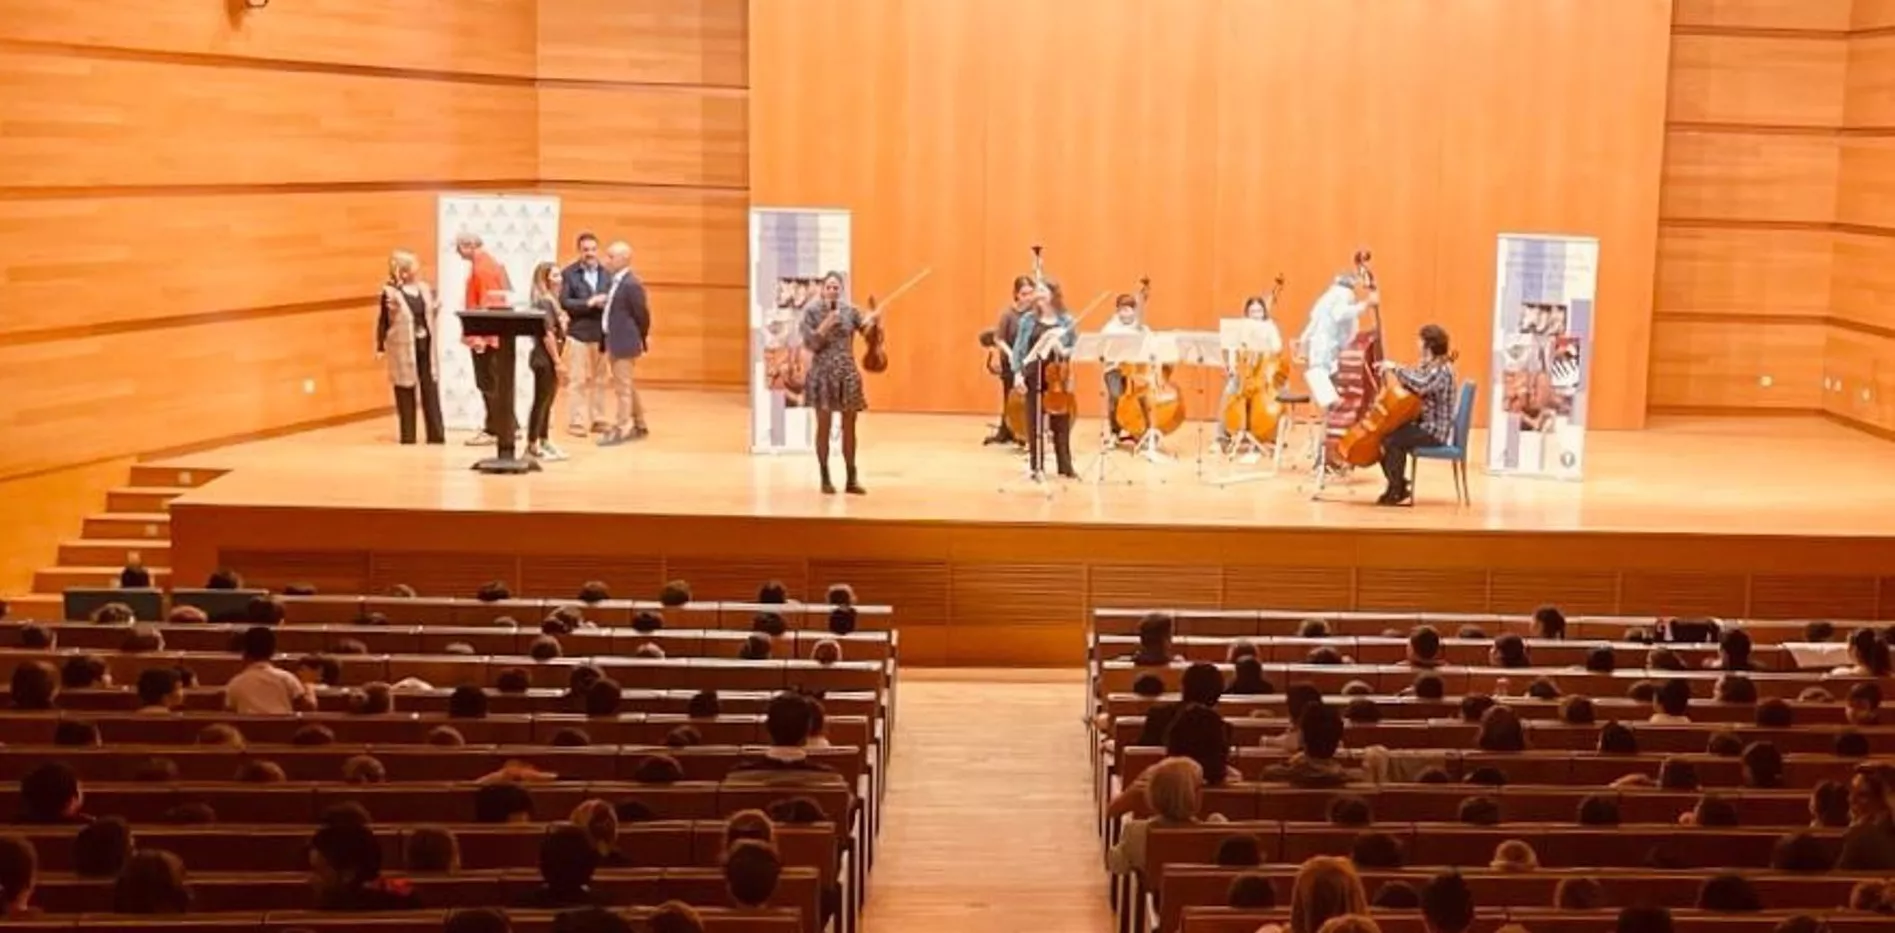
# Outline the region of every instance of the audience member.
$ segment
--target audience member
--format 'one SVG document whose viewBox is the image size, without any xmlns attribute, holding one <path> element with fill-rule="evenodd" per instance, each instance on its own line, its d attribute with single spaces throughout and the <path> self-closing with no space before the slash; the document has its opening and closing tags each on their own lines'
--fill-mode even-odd
<svg viewBox="0 0 1895 933">
<path fill-rule="evenodd" d="M 542 883 L 525 894 L 518 902 L 518 906 L 536 909 L 560 909 L 598 904 L 598 897 L 589 886 L 598 866 L 598 854 L 586 829 L 560 821 L 549 826 L 540 841 L 539 866 Z"/>
<path fill-rule="evenodd" d="M 1652 724 L 1668 725 L 1687 724 L 1691 722 L 1687 712 L 1691 696 L 1689 681 L 1682 678 L 1669 678 L 1660 686 L 1653 702 L 1654 711 L 1649 720 Z"/>
<path fill-rule="evenodd" d="M 1494 856 L 1490 863 L 1490 869 L 1497 872 L 1517 874 L 1537 872 L 1540 867 L 1537 854 L 1531 845 L 1522 840 L 1512 839 L 1501 842 L 1496 848 Z"/>
<path fill-rule="evenodd" d="M 513 928 L 509 917 L 502 909 L 484 908 L 462 908 L 451 911 L 447 916 L 442 933 L 513 933 Z"/>
<path fill-rule="evenodd" d="M 1460 822 L 1472 825 L 1498 825 L 1501 821 L 1501 811 L 1498 801 L 1491 796 L 1478 795 L 1465 798 L 1459 803 L 1457 816 Z"/>
<path fill-rule="evenodd" d="M 486 691 L 478 686 L 465 684 L 454 688 L 448 699 L 447 714 L 450 719 L 483 719 L 487 717 L 489 705 Z"/>
<path fill-rule="evenodd" d="M 1398 870 L 1404 866 L 1405 856 L 1404 848 L 1399 840 L 1387 833 L 1367 832 L 1358 835 L 1352 844 L 1350 860 L 1360 869 L 1383 870 Z"/>
<path fill-rule="evenodd" d="M 474 823 L 497 824 L 530 822 L 533 818 L 533 804 L 531 796 L 525 788 L 515 783 L 490 783 L 477 788 L 474 798 Z"/>
<path fill-rule="evenodd" d="M 1704 880 L 1699 890 L 1696 905 L 1700 910 L 1724 913 L 1755 912 L 1763 909 L 1760 900 L 1752 884 L 1741 875 L 1727 872 L 1712 875 Z"/>
<path fill-rule="evenodd" d="M 1562 723 L 1569 725 L 1594 725 L 1596 716 L 1594 704 L 1589 697 L 1578 695 L 1570 695 L 1560 699 L 1559 710 L 1559 718 Z"/>
<path fill-rule="evenodd" d="M 252 626 L 241 635 L 241 653 L 246 666 L 230 679 L 225 688 L 225 708 L 242 715 L 287 715 L 316 708 L 309 686 L 294 674 L 275 666 L 273 660 L 277 650 L 277 633 L 272 627 Z"/>
<path fill-rule="evenodd" d="M 1256 836 L 1247 834 L 1226 836 L 1220 840 L 1213 859 L 1213 864 L 1223 867 L 1255 867 L 1263 864 L 1264 856 L 1262 843 Z"/>
<path fill-rule="evenodd" d="M 728 893 L 734 907 L 742 909 L 757 909 L 767 905 L 775 893 L 782 869 L 781 859 L 774 845 L 754 840 L 739 840 L 730 846 L 726 853 L 723 867 Z"/>
<path fill-rule="evenodd" d="M 387 782 L 386 768 L 378 758 L 365 754 L 352 756 L 344 761 L 342 768 L 342 778 L 345 783 L 351 785 L 379 785 Z"/>
<path fill-rule="evenodd" d="M 60 687 L 67 690 L 101 688 L 109 688 L 113 685 L 109 669 L 101 657 L 91 654 L 80 654 L 68 658 L 60 669 Z"/>
<path fill-rule="evenodd" d="M 94 819 L 83 812 L 83 790 L 73 769 L 61 761 L 48 761 L 35 766 L 19 780 L 20 810 L 13 822 L 31 825 L 88 824 Z"/>
<path fill-rule="evenodd" d="M 1596 751 L 1603 755 L 1638 755 L 1638 747 L 1634 732 L 1628 727 L 1616 721 L 1608 721 L 1600 730 Z"/>
<path fill-rule="evenodd" d="M 1662 906 L 1641 905 L 1622 908 L 1618 916 L 1615 933 L 1674 933 L 1673 919 L 1670 910 Z"/>
<path fill-rule="evenodd" d="M 1226 896 L 1226 906 L 1235 909 L 1257 910 L 1272 909 L 1275 905 L 1274 890 L 1268 877 L 1259 873 L 1247 872 L 1235 877 L 1229 885 Z"/>
<path fill-rule="evenodd" d="M 1809 810 L 1812 828 L 1837 828 L 1849 826 L 1851 821 L 1850 787 L 1842 782 L 1831 780 L 1823 780 L 1815 785 L 1810 794 Z"/>
<path fill-rule="evenodd" d="M 1839 871 L 1895 871 L 1895 767 L 1885 763 L 1858 766 L 1850 782 L 1848 803 L 1850 815 L 1849 828 L 1844 834 L 1835 867 Z"/>
<path fill-rule="evenodd" d="M 842 784 L 845 780 L 830 765 L 810 759 L 807 747 L 815 714 L 811 700 L 800 693 L 784 692 L 773 697 L 765 712 L 765 730 L 772 743 L 762 756 L 740 760 L 726 776 L 725 781 L 735 784 Z"/>
<path fill-rule="evenodd" d="M 1327 808 L 1327 818 L 1333 826 L 1359 827 L 1371 825 L 1373 821 L 1372 807 L 1368 800 L 1360 796 L 1352 794 L 1343 794 L 1331 799 Z"/>
<path fill-rule="evenodd" d="M 1504 706 L 1493 706 L 1482 715 L 1476 741 L 1478 749 L 1490 752 L 1518 752 L 1527 749 L 1524 728 L 1517 714 L 1512 708 Z"/>
<path fill-rule="evenodd" d="M 1589 877 L 1580 876 L 1562 878 L 1554 888 L 1553 907 L 1566 911 L 1596 910 L 1605 905 L 1603 888 L 1597 880 Z"/>
<path fill-rule="evenodd" d="M 609 803 L 599 799 L 590 799 L 579 804 L 569 816 L 569 822 L 584 830 L 596 854 L 598 865 L 605 868 L 626 867 L 631 866 L 631 860 L 619 846 L 620 819 Z"/>
<path fill-rule="evenodd" d="M 13 669 L 9 695 L 14 709 L 26 711 L 55 709 L 60 687 L 59 672 L 49 663 L 35 660 L 22 662 Z"/>
<path fill-rule="evenodd" d="M 73 846 L 72 869 L 77 876 L 91 878 L 115 878 L 124 867 L 135 849 L 134 837 L 130 826 L 123 818 L 108 815 L 82 827 L 74 838 Z"/>
<path fill-rule="evenodd" d="M 190 912 L 192 897 L 182 860 L 171 851 L 142 849 L 130 855 L 112 888 L 111 909 L 113 913 L 136 915 L 182 914 Z"/>
<path fill-rule="evenodd" d="M 1617 799 L 1611 795 L 1593 794 L 1583 798 L 1578 806 L 1577 821 L 1582 826 L 1615 826 L 1620 824 L 1620 809 Z"/>
<path fill-rule="evenodd" d="M 1131 820 L 1124 825 L 1119 842 L 1108 851 L 1107 864 L 1112 872 L 1122 874 L 1145 871 L 1147 840 L 1152 829 L 1198 824 L 1204 783 L 1202 769 L 1196 761 L 1182 757 L 1170 757 L 1149 768 L 1145 795 L 1154 814 L 1149 818 Z M 1211 822 L 1221 822 L 1223 817 L 1213 815 Z"/>
<path fill-rule="evenodd" d="M 60 747 L 99 747 L 102 743 L 98 727 L 91 721 L 61 717 L 55 724 L 53 734 L 53 745 Z"/>
<path fill-rule="evenodd" d="M 311 838 L 309 862 L 317 909 L 327 911 L 375 911 L 419 908 L 421 902 L 408 881 L 382 877 L 382 849 L 372 830 L 364 824 L 337 821 L 318 829 Z"/>
<path fill-rule="evenodd" d="M 1412 883 L 1397 880 L 1385 882 L 1378 888 L 1370 903 L 1372 907 L 1379 910 L 1406 911 L 1419 909 L 1421 902 L 1419 890 Z"/>
<path fill-rule="evenodd" d="M 29 840 L 17 834 L 0 835 L 0 918 L 12 920 L 36 917 L 41 912 L 31 904 L 37 881 L 37 852 Z"/>
<path fill-rule="evenodd" d="M 1347 858 L 1317 856 L 1306 860 L 1299 869 L 1292 887 L 1288 933 L 1319 933 L 1325 923 L 1333 917 L 1365 913 L 1367 909 L 1367 898 L 1360 877 Z"/>
<path fill-rule="evenodd" d="M 1753 788 L 1768 789 L 1783 787 L 1784 758 L 1773 742 L 1757 741 L 1746 746 L 1741 755 L 1744 785 Z"/>
<path fill-rule="evenodd" d="M 1852 686 L 1847 696 L 1847 718 L 1850 724 L 1858 726 L 1880 725 L 1879 708 L 1883 698 L 1881 689 L 1877 683 L 1865 680 Z"/>
</svg>

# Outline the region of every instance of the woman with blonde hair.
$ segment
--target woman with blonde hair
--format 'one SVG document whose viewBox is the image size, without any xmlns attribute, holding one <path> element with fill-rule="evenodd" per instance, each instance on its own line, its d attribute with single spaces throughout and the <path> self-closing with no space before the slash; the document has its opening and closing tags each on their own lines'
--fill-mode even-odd
<svg viewBox="0 0 1895 933">
<path fill-rule="evenodd" d="M 1332 918 L 1368 913 L 1368 900 L 1358 873 L 1349 859 L 1340 857 L 1318 856 L 1305 860 L 1294 881 L 1289 912 L 1289 926 L 1286 933 L 1321 933 Z"/>
<path fill-rule="evenodd" d="M 1152 766 L 1147 772 L 1146 796 L 1154 815 L 1147 819 L 1135 819 L 1126 824 L 1119 842 L 1108 853 L 1108 868 L 1117 875 L 1144 871 L 1149 834 L 1152 829 L 1194 825 L 1200 822 L 1198 815 L 1202 801 L 1202 792 L 1205 782 L 1201 766 L 1190 758 L 1170 757 Z M 1212 814 L 1208 822 L 1224 822 L 1223 816 Z"/>
<path fill-rule="evenodd" d="M 435 294 L 419 276 L 420 264 L 415 254 L 405 250 L 394 250 L 388 261 L 388 273 L 381 292 L 375 345 L 377 358 L 385 361 L 396 404 L 400 444 L 415 444 L 416 410 L 420 407 L 428 444 L 444 444 L 445 436 L 438 381 L 438 348 L 435 342 L 440 306 Z"/>
<path fill-rule="evenodd" d="M 550 441 L 550 426 L 553 407 L 559 385 L 565 378 L 565 359 L 566 327 L 558 301 L 561 291 L 559 267 L 553 262 L 540 262 L 532 272 L 530 305 L 546 317 L 545 329 L 540 339 L 534 343 L 528 360 L 534 380 L 527 430 L 527 456 L 539 459 L 556 461 L 567 459 L 567 455 Z"/>
<path fill-rule="evenodd" d="M 1490 867 L 1493 871 L 1505 873 L 1530 873 L 1540 870 L 1537 854 L 1530 844 L 1522 840 L 1512 839 L 1501 842 L 1497 847 Z"/>
<path fill-rule="evenodd" d="M 626 867 L 632 863 L 629 858 L 618 845 L 620 821 L 612 805 L 601 799 L 589 799 L 578 805 L 569 815 L 569 822 L 585 830 L 597 854 L 599 867 Z"/>
</svg>

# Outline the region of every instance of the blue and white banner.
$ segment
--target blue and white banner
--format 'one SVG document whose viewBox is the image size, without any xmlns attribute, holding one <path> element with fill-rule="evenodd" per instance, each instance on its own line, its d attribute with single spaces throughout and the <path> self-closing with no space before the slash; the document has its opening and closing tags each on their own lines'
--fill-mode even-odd
<svg viewBox="0 0 1895 933">
<path fill-rule="evenodd" d="M 1489 472 L 1577 480 L 1582 477 L 1599 246 L 1596 238 L 1529 234 L 1500 234 L 1498 248 L 1493 331 L 1493 360 L 1487 462 Z"/>
<path fill-rule="evenodd" d="M 802 406 L 802 395 L 810 358 L 801 341 L 802 306 L 819 296 L 822 277 L 830 272 L 842 273 L 847 298 L 850 280 L 851 214 L 847 210 L 821 209 L 753 208 L 750 213 L 750 345 L 751 449 L 753 453 L 807 452 L 813 448 L 814 411 Z"/>
</svg>

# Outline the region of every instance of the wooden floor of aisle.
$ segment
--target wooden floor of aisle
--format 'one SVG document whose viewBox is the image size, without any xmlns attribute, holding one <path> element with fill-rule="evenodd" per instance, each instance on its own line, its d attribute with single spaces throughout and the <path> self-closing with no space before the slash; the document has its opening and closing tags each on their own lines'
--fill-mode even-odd
<svg viewBox="0 0 1895 933">
<path fill-rule="evenodd" d="M 873 870 L 863 928 L 871 933 L 1101 933 L 1112 928 L 1093 817 L 1082 706 L 1083 676 L 1079 670 L 903 670 L 900 687 L 896 737 L 879 851 Z"/>
</svg>

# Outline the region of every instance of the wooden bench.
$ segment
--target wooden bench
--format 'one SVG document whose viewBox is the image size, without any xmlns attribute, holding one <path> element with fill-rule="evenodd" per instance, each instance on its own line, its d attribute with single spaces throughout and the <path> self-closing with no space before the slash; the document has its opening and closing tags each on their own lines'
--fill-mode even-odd
<svg viewBox="0 0 1895 933">
<path fill-rule="evenodd" d="M 195 913 L 179 916 L 138 916 L 94 913 L 58 915 L 6 921 L 8 933 L 73 933 L 77 931 L 112 931 L 116 933 L 293 933 L 440 933 L 449 912 L 438 908 L 394 913 L 328 913 L 297 911 L 222 913 Z M 805 928 L 801 912 L 793 908 L 767 908 L 755 911 L 699 907 L 707 933 L 816 933 Z M 552 933 L 555 911 L 508 910 L 515 933 Z M 626 907 L 614 911 L 640 924 L 651 915 L 651 907 Z"/>
<path fill-rule="evenodd" d="M 1165 612 L 1173 617 L 1175 636 L 1294 636 L 1305 619 L 1323 620 L 1333 635 L 1378 636 L 1391 629 L 1406 632 L 1416 625 L 1429 624 L 1447 637 L 1467 625 L 1479 626 L 1489 638 L 1508 633 L 1531 637 L 1534 633 L 1532 616 L 1518 615 L 1397 612 L 1360 612 L 1260 610 L 1212 610 L 1192 608 L 1102 608 L 1092 611 L 1091 631 L 1099 634 L 1136 635 L 1140 621 L 1151 612 Z M 1569 640 L 1619 640 L 1630 629 L 1652 629 L 1657 620 L 1651 616 L 1572 616 L 1567 619 L 1566 635 Z M 1721 619 L 1721 625 L 1746 629 L 1755 645 L 1770 645 L 1802 639 L 1805 621 Z M 1859 627 L 1882 628 L 1886 622 L 1830 620 L 1840 632 Z"/>
<path fill-rule="evenodd" d="M 1469 933 L 1493 933 L 1508 922 L 1523 925 L 1533 933 L 1603 933 L 1613 929 L 1616 914 L 1601 911 L 1561 912 L 1548 909 L 1479 910 Z M 1288 928 L 1287 910 L 1257 911 L 1210 907 L 1188 907 L 1183 913 L 1182 933 L 1254 933 L 1262 925 L 1276 923 Z M 1774 933 L 1777 924 L 1794 913 L 1781 911 L 1745 914 L 1723 914 L 1673 908 L 1674 933 Z M 1811 913 L 1827 921 L 1833 933 L 1883 933 L 1887 928 L 1887 916 L 1837 910 Z M 1419 911 L 1373 911 L 1373 916 L 1383 933 L 1427 933 Z"/>
</svg>

